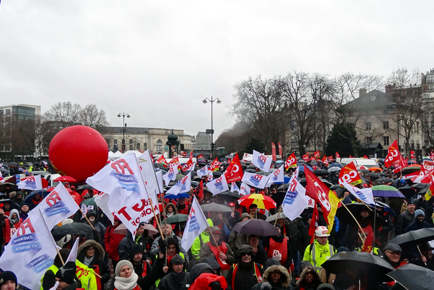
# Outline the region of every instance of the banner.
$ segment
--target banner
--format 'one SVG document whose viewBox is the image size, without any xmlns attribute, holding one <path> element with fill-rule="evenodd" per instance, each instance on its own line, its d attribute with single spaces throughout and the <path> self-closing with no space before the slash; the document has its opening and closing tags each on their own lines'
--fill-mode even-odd
<svg viewBox="0 0 434 290">
<path fill-rule="evenodd" d="M 272 142 L 271 141 L 272 153 L 272 159 L 273 161 L 277 161 L 276 154 L 276 147 L 274 143 Z"/>
<path fill-rule="evenodd" d="M 343 183 L 342 185 L 355 197 L 360 200 L 369 205 L 370 205 L 374 206 L 375 204 L 373 196 L 373 193 L 371 188 L 368 188 L 360 189 L 347 183 Z"/>
<path fill-rule="evenodd" d="M 137 158 L 140 169 L 141 172 L 144 180 L 145 180 L 145 184 L 148 194 L 153 194 L 157 195 L 162 192 L 164 192 L 165 191 L 160 191 L 159 185 L 157 180 L 155 171 L 152 158 L 149 149 L 142 154 Z"/>
<path fill-rule="evenodd" d="M 357 185 L 361 183 L 362 183 L 362 181 L 354 163 L 355 162 L 352 162 L 347 165 L 341 169 L 338 182 L 341 185 L 345 184 L 343 183 L 348 183 L 352 185 Z"/>
<path fill-rule="evenodd" d="M 186 224 L 184 234 L 181 242 L 181 246 L 186 252 L 190 249 L 195 239 L 208 227 L 208 223 L 204 214 L 195 196 L 193 198 L 192 205 L 190 210 L 188 219 Z"/>
<path fill-rule="evenodd" d="M 228 183 L 232 183 L 241 180 L 243 176 L 243 172 L 240 161 L 238 155 L 238 153 L 236 153 L 226 170 L 224 174 L 226 179 Z"/>
<path fill-rule="evenodd" d="M 245 172 L 242 179 L 242 182 L 249 185 L 254 187 L 263 189 L 266 185 L 268 180 L 268 176 L 261 175 L 247 172 Z"/>
<path fill-rule="evenodd" d="M 283 150 L 281 145 L 279 141 L 278 143 L 279 154 L 281 157 L 282 160 L 283 158 Z"/>
<path fill-rule="evenodd" d="M 285 215 L 292 221 L 296 219 L 305 209 L 308 205 L 308 200 L 305 195 L 306 190 L 298 181 L 298 175 L 299 169 L 297 168 L 290 180 L 288 189 L 283 202 L 282 206 L 282 210 Z"/>
<path fill-rule="evenodd" d="M 180 166 L 182 172 L 184 172 L 188 170 L 194 170 L 195 163 L 193 161 L 191 156 L 188 161 L 184 164 Z"/>
<path fill-rule="evenodd" d="M 313 157 L 316 158 L 320 158 L 320 154 L 318 149 L 314 154 Z"/>
<path fill-rule="evenodd" d="M 240 190 L 235 182 L 231 183 L 230 193 L 231 192 L 239 192 Z"/>
<path fill-rule="evenodd" d="M 285 162 L 285 170 L 288 170 L 290 168 L 297 167 L 297 160 L 294 152 L 289 156 L 288 156 L 287 160 Z"/>
<path fill-rule="evenodd" d="M 219 163 L 217 158 L 215 158 L 215 160 L 210 164 L 209 169 L 211 171 L 217 171 L 219 168 L 219 164 L 221 163 Z"/>
<path fill-rule="evenodd" d="M 284 181 L 284 165 L 282 165 L 282 166 L 275 170 L 275 171 L 268 175 L 268 179 L 267 183 L 265 187 L 269 187 L 274 183 L 283 183 Z"/>
<path fill-rule="evenodd" d="M 162 166 L 166 168 L 168 167 L 168 163 L 164 156 L 164 154 L 163 154 L 157 159 L 156 163 L 157 163 L 164 165 Z"/>
<path fill-rule="evenodd" d="M 306 152 L 306 154 L 302 156 L 302 157 L 305 162 L 309 162 L 310 159 L 308 154 Z"/>
<path fill-rule="evenodd" d="M 271 166 L 272 160 L 271 158 L 267 158 L 265 155 L 253 150 L 253 155 L 251 163 L 261 170 L 268 173 Z"/>
<path fill-rule="evenodd" d="M 208 165 L 205 166 L 201 168 L 202 169 L 197 170 L 197 174 L 201 179 L 204 176 L 208 176 L 209 172 L 210 172 L 208 168 Z"/>
<path fill-rule="evenodd" d="M 25 189 L 34 191 L 37 190 L 41 190 L 43 189 L 42 185 L 41 176 L 39 175 L 36 175 L 32 176 L 28 176 L 16 183 L 19 189 Z"/>
<path fill-rule="evenodd" d="M 164 176 L 162 177 L 167 187 L 169 185 L 170 181 L 175 180 L 176 180 L 176 176 L 178 172 L 177 168 L 174 167 L 176 166 L 170 166 L 169 169 L 166 174 L 162 175 Z"/>
<path fill-rule="evenodd" d="M 388 153 L 384 161 L 384 163 L 385 167 L 389 168 L 391 166 L 399 167 L 401 170 L 405 167 L 404 165 L 404 161 L 399 150 L 399 149 L 397 141 L 396 139 L 389 147 L 388 149 Z"/>
<path fill-rule="evenodd" d="M 329 162 L 326 156 L 323 156 L 322 163 L 328 166 L 329 164 Z"/>
<path fill-rule="evenodd" d="M 155 214 L 159 213 L 157 196 L 153 194 L 148 195 L 144 181 L 136 156 L 133 153 L 111 162 L 94 175 L 86 180 L 87 183 L 96 189 L 111 195 L 107 205 L 110 212 L 115 214 L 125 225 L 133 235 L 141 221 L 147 222 L 153 215 L 153 211 L 149 201 L 151 197 L 154 208 Z"/>
<path fill-rule="evenodd" d="M 428 172 L 434 170 L 434 162 L 432 161 L 423 161 L 422 165 L 425 171 Z"/>
<path fill-rule="evenodd" d="M 189 196 L 188 192 L 191 190 L 191 172 L 189 172 L 186 176 L 181 179 L 173 186 L 166 192 L 165 198 L 171 198 L 175 199 L 181 197 L 183 197 L 188 198 Z"/>
<path fill-rule="evenodd" d="M 225 191 L 227 191 L 229 190 L 227 181 L 226 180 L 225 175 L 221 175 L 220 177 L 211 181 L 206 184 L 206 186 L 213 195 L 215 195 Z"/>
<path fill-rule="evenodd" d="M 249 195 L 251 191 L 251 189 L 247 184 L 243 183 L 242 183 L 240 187 L 240 189 L 239 194 L 244 196 L 245 195 Z"/>
</svg>

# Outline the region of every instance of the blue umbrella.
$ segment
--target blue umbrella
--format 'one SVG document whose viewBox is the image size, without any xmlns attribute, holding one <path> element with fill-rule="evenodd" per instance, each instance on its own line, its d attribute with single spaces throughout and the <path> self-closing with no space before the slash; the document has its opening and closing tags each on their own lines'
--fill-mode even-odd
<svg viewBox="0 0 434 290">
<path fill-rule="evenodd" d="M 186 193 L 180 193 L 176 195 L 168 194 L 170 195 L 165 195 L 164 198 L 167 199 L 165 198 L 169 199 L 173 199 L 186 198 L 190 197 L 188 193 L 189 192 L 184 192 Z"/>
<path fill-rule="evenodd" d="M 332 163 L 334 164 L 330 164 L 329 167 L 328 165 L 329 169 L 333 167 L 336 167 L 343 168 L 342 164 L 338 163 Z"/>
<path fill-rule="evenodd" d="M 307 166 L 313 173 L 313 171 L 312 167 L 308 166 L 310 165 L 304 164 L 300 166 L 299 165 L 299 170 L 303 172 L 304 172 L 304 166 Z"/>
<path fill-rule="evenodd" d="M 33 191 L 25 198 L 24 203 L 28 203 L 33 197 L 34 196 L 38 193 L 43 198 L 47 196 L 50 192 L 46 190 L 35 190 L 37 191 Z"/>
<path fill-rule="evenodd" d="M 379 185 L 371 187 L 373 194 L 374 197 L 392 197 L 405 198 L 405 196 L 396 188 L 391 186 L 383 185 Z"/>
</svg>

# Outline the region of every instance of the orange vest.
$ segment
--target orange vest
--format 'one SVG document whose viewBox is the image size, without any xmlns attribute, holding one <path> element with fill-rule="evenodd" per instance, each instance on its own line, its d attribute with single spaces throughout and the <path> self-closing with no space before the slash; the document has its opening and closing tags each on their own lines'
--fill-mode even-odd
<svg viewBox="0 0 434 290">
<path fill-rule="evenodd" d="M 227 251 L 228 249 L 225 243 L 223 242 L 222 241 L 222 245 L 217 248 L 218 247 L 214 246 L 209 242 L 207 242 L 208 245 L 210 249 L 214 255 L 217 261 L 221 268 L 221 270 L 229 270 L 231 266 L 224 261 L 221 261 L 219 257 L 219 251 L 218 249 L 225 254 L 227 254 Z"/>
<path fill-rule="evenodd" d="M 269 259 L 276 255 L 276 254 L 280 254 L 281 256 L 280 260 L 278 261 L 283 265 L 284 265 L 287 259 L 288 255 L 288 250 L 287 252 L 288 247 L 287 242 L 288 244 L 288 239 L 284 238 L 282 242 L 283 243 L 278 243 L 271 238 L 270 238 L 269 242 L 269 246 L 267 250 L 267 255 Z"/>
</svg>

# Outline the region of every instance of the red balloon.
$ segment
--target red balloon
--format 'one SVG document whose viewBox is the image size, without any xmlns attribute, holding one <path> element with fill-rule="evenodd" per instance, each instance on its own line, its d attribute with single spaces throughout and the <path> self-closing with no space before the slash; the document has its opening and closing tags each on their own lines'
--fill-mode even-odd
<svg viewBox="0 0 434 290">
<path fill-rule="evenodd" d="M 102 135 L 94 129 L 86 126 L 76 125 L 64 129 L 57 133 L 51 141 L 49 148 L 49 159 L 52 165 L 60 175 L 64 175 L 71 176 L 80 182 L 84 181 L 89 177 L 96 173 L 105 166 L 108 158 L 108 146 Z"/>
</svg>

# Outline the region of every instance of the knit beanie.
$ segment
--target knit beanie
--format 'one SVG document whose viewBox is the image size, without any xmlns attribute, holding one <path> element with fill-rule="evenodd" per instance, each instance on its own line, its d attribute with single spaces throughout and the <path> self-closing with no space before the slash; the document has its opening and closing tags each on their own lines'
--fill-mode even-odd
<svg viewBox="0 0 434 290">
<path fill-rule="evenodd" d="M 115 276 L 119 277 L 120 275 L 120 271 L 122 267 L 126 265 L 131 266 L 129 267 L 133 270 L 134 268 L 131 262 L 127 260 L 121 260 L 117 263 L 115 271 Z"/>
<path fill-rule="evenodd" d="M 13 272 L 9 271 L 3 271 L 0 275 L 0 287 L 5 283 L 8 281 L 12 281 L 16 283 L 14 284 L 17 284 L 17 278 L 15 274 Z"/>
<path fill-rule="evenodd" d="M 74 280 L 76 272 L 76 266 L 74 262 L 68 262 L 58 270 L 56 274 L 56 277 L 70 285 L 74 282 Z"/>
<path fill-rule="evenodd" d="M 423 210 L 422 209 L 418 209 L 414 212 L 414 216 L 416 217 L 420 215 L 424 216 L 425 218 L 425 214 Z"/>
</svg>

